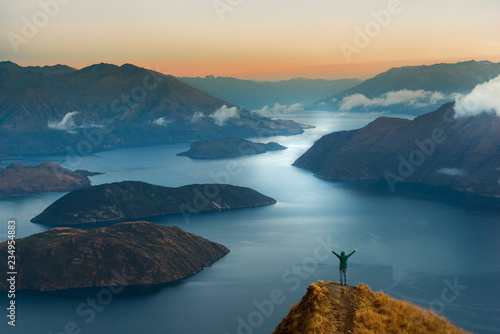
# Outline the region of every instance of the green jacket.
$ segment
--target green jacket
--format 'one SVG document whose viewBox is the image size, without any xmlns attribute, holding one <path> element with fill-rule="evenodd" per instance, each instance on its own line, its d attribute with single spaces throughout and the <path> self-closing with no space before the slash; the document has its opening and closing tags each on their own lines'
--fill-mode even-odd
<svg viewBox="0 0 500 334">
<path fill-rule="evenodd" d="M 345 255 L 345 252 L 341 252 L 341 255 L 338 254 L 332 250 L 332 253 L 338 257 L 340 261 L 340 264 L 339 269 L 347 269 L 347 261 L 349 257 L 355 253 L 355 250 L 349 254 L 347 255 Z"/>
</svg>

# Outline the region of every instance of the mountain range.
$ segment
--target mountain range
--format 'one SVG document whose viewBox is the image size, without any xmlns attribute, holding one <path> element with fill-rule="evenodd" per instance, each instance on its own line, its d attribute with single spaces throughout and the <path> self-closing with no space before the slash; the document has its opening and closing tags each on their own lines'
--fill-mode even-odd
<svg viewBox="0 0 500 334">
<path fill-rule="evenodd" d="M 341 79 L 333 80 L 317 79 L 297 78 L 289 80 L 273 81 L 264 81 L 246 80 L 229 77 L 216 77 L 211 75 L 204 77 L 179 77 L 178 79 L 196 88 L 215 96 L 250 110 L 260 109 L 265 107 L 281 109 L 299 104 L 303 105 L 310 104 L 328 95 L 343 91 L 356 85 L 363 81 L 359 79 Z"/>
<path fill-rule="evenodd" d="M 418 115 L 435 110 L 441 105 L 454 100 L 456 95 L 469 93 L 476 85 L 487 81 L 500 75 L 500 63 L 495 63 L 488 61 L 473 61 L 416 66 L 409 66 L 390 69 L 353 87 L 337 93 L 333 92 L 330 96 L 319 100 L 307 107 L 311 109 L 316 109 L 338 111 L 370 111 L 402 113 Z"/>
<path fill-rule="evenodd" d="M 214 139 L 233 136 L 258 137 L 277 135 L 290 135 L 302 133 L 304 126 L 292 121 L 267 118 L 212 96 L 188 85 L 171 76 L 128 64 L 120 66 L 100 63 L 78 70 L 62 65 L 38 67 L 22 67 L 10 62 L 0 62 L 0 155 L 37 154 L 68 152 L 76 152 L 81 155 L 104 149 L 123 146 L 161 144 L 192 140 Z"/>
</svg>

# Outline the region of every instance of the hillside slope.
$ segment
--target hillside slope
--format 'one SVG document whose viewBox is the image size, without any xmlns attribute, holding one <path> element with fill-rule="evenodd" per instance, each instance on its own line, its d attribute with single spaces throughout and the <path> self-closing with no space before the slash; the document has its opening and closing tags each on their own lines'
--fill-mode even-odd
<svg viewBox="0 0 500 334">
<path fill-rule="evenodd" d="M 500 118 L 486 113 L 471 117 L 454 118 L 454 104 L 449 103 L 434 111 L 411 120 L 386 117 L 380 117 L 363 128 L 357 130 L 337 132 L 323 136 L 304 154 L 295 161 L 294 166 L 312 170 L 318 177 L 339 180 L 380 180 L 386 182 L 393 192 L 400 182 L 422 183 L 427 185 L 444 187 L 459 191 L 494 197 L 500 197 L 499 181 L 500 174 Z"/>
<path fill-rule="evenodd" d="M 289 313 L 275 329 L 274 334 L 306 334 L 310 333 L 321 334 L 349 333 L 356 334 L 407 333 L 424 334 L 428 333 L 455 334 L 463 334 L 468 333 L 449 323 L 443 318 L 428 310 L 422 309 L 410 303 L 394 299 L 380 292 L 375 293 L 370 290 L 368 286 L 362 284 L 358 287 L 344 286 L 334 282 L 327 283 L 320 281 L 308 287 L 307 292 L 300 302 L 292 307 Z"/>
<path fill-rule="evenodd" d="M 73 171 L 62 167 L 57 164 L 45 162 L 37 166 L 27 166 L 17 163 L 13 163 L 0 170 L 0 196 L 20 195 L 70 191 L 90 186 L 91 183 L 87 176 L 99 174 L 81 170 Z"/>
</svg>

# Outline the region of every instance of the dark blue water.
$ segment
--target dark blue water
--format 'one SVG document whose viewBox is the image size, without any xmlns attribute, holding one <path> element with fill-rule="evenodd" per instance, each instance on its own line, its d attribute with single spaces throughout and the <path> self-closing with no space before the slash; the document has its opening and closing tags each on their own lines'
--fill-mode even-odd
<svg viewBox="0 0 500 334">
<path fill-rule="evenodd" d="M 310 172 L 292 167 L 292 163 L 323 134 L 338 130 L 357 128 L 369 122 L 374 116 L 332 116 L 322 113 L 294 116 L 295 120 L 319 126 L 299 136 L 270 138 L 288 147 L 286 151 L 270 152 L 262 155 L 211 161 L 197 161 L 174 155 L 189 148 L 189 144 L 136 148 L 101 152 L 83 159 L 78 168 L 106 173 L 92 178 L 93 184 L 127 180 L 139 180 L 166 186 L 225 181 L 232 184 L 251 187 L 279 201 L 275 206 L 199 215 L 153 218 L 154 223 L 179 226 L 185 230 L 226 245 L 231 251 L 228 255 L 197 275 L 173 285 L 151 289 L 129 288 L 92 308 L 87 298 L 97 299 L 109 294 L 99 288 L 55 293 L 20 292 L 17 296 L 17 325 L 15 329 L 6 325 L 6 317 L 2 314 L 2 333 L 131 333 L 270 333 L 293 304 L 299 301 L 309 284 L 318 280 L 338 280 L 337 259 L 328 252 L 330 248 L 348 251 L 359 249 L 350 259 L 349 284 L 356 285 L 363 281 L 373 288 L 436 310 L 458 325 L 478 333 L 499 333 L 500 328 L 500 207 L 497 201 L 447 191 L 408 185 L 392 194 L 384 184 L 365 184 L 332 182 L 315 178 Z M 30 219 L 64 194 L 45 194 L 0 199 L 1 219 L 15 218 L 18 223 L 17 236 L 26 236 L 46 230 L 46 226 L 29 223 Z M 64 155 L 14 160 L 29 164 L 50 161 L 66 164 Z M 6 228 L 0 232 L 0 240 L 6 240 Z M 3 297 L 2 302 L 5 310 L 7 299 Z"/>
</svg>

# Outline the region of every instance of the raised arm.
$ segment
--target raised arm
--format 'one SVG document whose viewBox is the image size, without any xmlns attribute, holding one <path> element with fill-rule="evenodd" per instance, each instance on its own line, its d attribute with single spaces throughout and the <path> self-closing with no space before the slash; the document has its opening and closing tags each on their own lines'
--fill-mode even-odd
<svg viewBox="0 0 500 334">
<path fill-rule="evenodd" d="M 340 259 L 340 255 L 339 255 L 331 249 L 331 252 Z"/>
<path fill-rule="evenodd" d="M 354 249 L 354 251 L 347 255 L 347 259 L 348 258 L 355 253 L 357 249 Z"/>
</svg>

